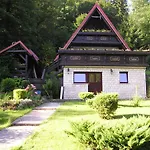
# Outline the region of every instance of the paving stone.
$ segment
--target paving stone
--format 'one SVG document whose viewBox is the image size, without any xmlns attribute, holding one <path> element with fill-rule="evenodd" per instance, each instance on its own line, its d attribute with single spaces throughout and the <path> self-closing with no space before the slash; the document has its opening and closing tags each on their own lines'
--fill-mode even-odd
<svg viewBox="0 0 150 150">
<path fill-rule="evenodd" d="M 0 131 L 0 150 L 9 150 L 13 147 L 19 145 L 23 143 L 29 135 L 31 135 L 36 128 L 36 126 L 40 125 L 40 124 L 51 116 L 56 110 L 60 105 L 62 103 L 56 102 L 51 102 L 43 104 L 40 106 L 36 107 L 36 109 L 27 114 L 22 117 L 19 118 L 12 123 L 12 126 L 7 128 Z"/>
<path fill-rule="evenodd" d="M 22 125 L 20 126 L 24 125 L 29 126 L 27 125 L 36 126 L 40 124 L 55 112 L 55 110 L 34 110 L 28 114 L 24 115 L 23 117 L 19 118 L 12 123 L 12 125 L 16 125 L 17 126 Z"/>
<path fill-rule="evenodd" d="M 33 132 L 36 127 L 32 126 L 28 127 L 30 126 L 12 126 L 10 127 L 9 127 L 0 131 L 0 150 L 10 150 L 12 146 L 13 147 L 19 145 L 24 142 L 27 137 L 32 133 L 33 133 Z"/>
</svg>

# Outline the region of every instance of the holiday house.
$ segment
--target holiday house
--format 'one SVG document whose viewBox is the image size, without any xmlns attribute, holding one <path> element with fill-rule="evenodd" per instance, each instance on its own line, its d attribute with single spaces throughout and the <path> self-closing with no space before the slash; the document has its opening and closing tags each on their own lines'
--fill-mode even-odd
<svg viewBox="0 0 150 150">
<path fill-rule="evenodd" d="M 95 4 L 81 24 L 73 34 L 63 48 L 58 51 L 58 55 L 55 61 L 59 62 L 59 65 L 63 72 L 63 82 L 61 90 L 61 94 L 62 98 L 67 99 L 78 99 L 79 92 L 92 92 L 96 93 L 103 92 L 116 92 L 119 94 L 119 98 L 124 99 L 128 99 L 133 97 L 137 92 L 139 96 L 146 98 L 146 81 L 145 72 L 147 64 L 146 59 L 147 53 L 144 52 L 132 51 L 107 16 L 99 5 Z"/>
</svg>

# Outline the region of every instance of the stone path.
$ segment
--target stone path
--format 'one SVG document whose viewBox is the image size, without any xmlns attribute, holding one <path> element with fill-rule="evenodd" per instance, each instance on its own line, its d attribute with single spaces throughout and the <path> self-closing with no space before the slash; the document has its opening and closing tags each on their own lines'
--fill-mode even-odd
<svg viewBox="0 0 150 150">
<path fill-rule="evenodd" d="M 45 103 L 42 105 L 37 107 L 32 111 L 28 114 L 24 115 L 23 117 L 19 118 L 12 123 L 12 126 L 9 127 L 0 131 L 0 150 L 10 150 L 12 146 L 13 147 L 19 145 L 24 142 L 27 137 L 32 134 L 36 127 L 37 126 L 42 123 L 42 122 L 50 117 L 60 105 L 62 103 L 56 102 L 48 102 L 50 103 Z"/>
</svg>

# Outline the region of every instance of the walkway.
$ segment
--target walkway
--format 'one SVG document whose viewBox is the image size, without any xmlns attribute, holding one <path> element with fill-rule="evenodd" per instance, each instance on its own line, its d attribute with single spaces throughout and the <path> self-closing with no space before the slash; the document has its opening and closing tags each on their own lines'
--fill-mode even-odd
<svg viewBox="0 0 150 150">
<path fill-rule="evenodd" d="M 19 118 L 12 123 L 12 126 L 7 128 L 0 131 L 0 150 L 10 150 L 12 146 L 13 147 L 19 145 L 24 142 L 27 137 L 32 134 L 36 127 L 37 126 L 41 124 L 42 122 L 50 117 L 60 105 L 62 103 L 56 102 L 48 102 L 50 103 L 45 103 L 42 105 L 37 107 L 32 111 L 24 116 L 20 118 Z"/>
</svg>

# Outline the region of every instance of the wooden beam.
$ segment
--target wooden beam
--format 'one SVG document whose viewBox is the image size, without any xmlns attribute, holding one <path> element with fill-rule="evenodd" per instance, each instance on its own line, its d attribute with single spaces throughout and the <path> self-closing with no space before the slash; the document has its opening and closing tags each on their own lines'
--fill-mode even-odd
<svg viewBox="0 0 150 150">
<path fill-rule="evenodd" d="M 26 66 L 25 70 L 26 72 L 26 78 L 28 74 L 28 72 L 27 74 L 28 70 L 28 55 L 26 54 L 25 62 Z"/>
<path fill-rule="evenodd" d="M 46 69 L 43 69 L 42 75 L 41 79 L 44 79 Z"/>
<path fill-rule="evenodd" d="M 8 53 L 22 53 L 23 51 L 23 53 L 28 51 L 24 50 L 7 50 Z"/>
<path fill-rule="evenodd" d="M 19 55 L 26 63 L 26 59 L 23 55 L 19 54 Z"/>
<path fill-rule="evenodd" d="M 36 69 L 35 71 L 35 66 L 33 66 L 33 70 L 35 78 L 37 78 Z"/>
</svg>

